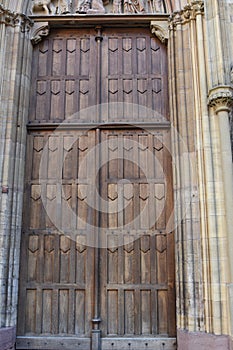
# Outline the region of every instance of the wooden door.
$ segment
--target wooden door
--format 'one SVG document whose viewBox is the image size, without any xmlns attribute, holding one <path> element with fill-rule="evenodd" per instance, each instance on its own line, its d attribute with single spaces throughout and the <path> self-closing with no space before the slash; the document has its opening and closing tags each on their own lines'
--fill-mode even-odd
<svg viewBox="0 0 233 350">
<path fill-rule="evenodd" d="M 167 93 L 166 48 L 145 29 L 104 29 L 101 41 L 97 38 L 95 29 L 56 30 L 35 49 L 28 134 L 20 280 L 17 349 L 83 350 L 138 349 L 175 349 L 174 235 L 166 227 L 172 212 L 171 158 L 169 152 L 169 119 L 167 109 Z M 64 122 L 55 130 L 59 122 Z"/>
<path fill-rule="evenodd" d="M 173 233 L 167 231 L 166 223 L 172 212 L 171 188 L 170 155 L 166 148 L 168 135 L 167 131 L 161 130 L 126 129 L 120 130 L 102 130 L 101 142 L 105 144 L 102 157 L 104 165 L 101 171 L 101 196 L 106 201 L 101 216 L 101 237 L 102 247 L 100 255 L 101 307 L 101 313 L 102 349 L 130 349 L 159 349 L 162 341 L 152 337 L 175 337 L 175 323 L 174 274 L 174 238 Z M 174 341 L 167 339 L 166 343 L 166 349 L 172 349 Z"/>
</svg>

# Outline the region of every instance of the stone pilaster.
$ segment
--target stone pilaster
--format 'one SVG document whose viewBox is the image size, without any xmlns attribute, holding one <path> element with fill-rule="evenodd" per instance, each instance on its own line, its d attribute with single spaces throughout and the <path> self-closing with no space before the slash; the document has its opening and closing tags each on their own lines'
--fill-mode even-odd
<svg viewBox="0 0 233 350">
<path fill-rule="evenodd" d="M 176 231 L 176 239 L 177 243 L 176 252 L 177 298 L 177 325 L 178 329 L 186 329 L 190 331 L 199 331 L 205 329 L 204 321 L 202 251 L 202 225 L 201 216 L 199 179 L 197 137 L 199 133 L 197 121 L 199 110 L 199 106 L 197 103 L 199 96 L 199 83 L 196 79 L 196 75 L 198 70 L 197 58 L 196 25 L 196 19 L 199 14 L 202 18 L 204 9 L 202 1 L 195 1 L 184 7 L 181 11 L 173 13 L 170 18 L 170 37 L 168 42 L 169 56 L 170 102 L 170 111 L 174 128 L 173 137 L 173 147 L 175 163 L 174 166 L 174 184 L 177 226 Z"/>
<path fill-rule="evenodd" d="M 211 109 L 212 117 L 212 123 L 216 128 L 216 138 L 218 138 L 218 146 L 216 149 L 216 159 L 218 156 L 218 163 L 219 169 L 215 170 L 221 183 L 221 192 L 218 196 L 217 200 L 222 209 L 222 213 L 218 213 L 221 218 L 222 225 L 219 228 L 219 251 L 221 254 L 221 261 L 219 261 L 219 266 L 221 271 L 222 283 L 222 295 L 225 297 L 226 301 L 222 308 L 226 308 L 226 314 L 229 309 L 230 323 L 226 330 L 229 334 L 233 335 L 233 265 L 232 250 L 233 234 L 232 230 L 233 224 L 232 210 L 233 206 L 233 173 L 232 162 L 230 128 L 230 114 L 233 104 L 233 89 L 229 86 L 217 86 L 209 92 L 208 104 Z M 229 270 L 229 278 L 225 280 L 227 267 Z M 224 322 L 228 323 L 227 318 Z"/>
<path fill-rule="evenodd" d="M 31 20 L 22 14 L 12 12 L 0 6 L 0 27 L 1 31 L 0 40 L 1 52 L 0 67 L 1 71 L 0 90 L 0 130 L 1 128 L 0 139 L 1 144 L 0 151 L 0 262 L 0 348 L 5 350 L 10 348 L 14 345 L 16 330 L 16 320 L 17 316 L 19 260 L 21 227 L 23 187 L 24 158 L 26 143 L 26 125 L 28 110 L 28 100 L 30 84 L 31 55 L 32 49 L 29 31 L 32 25 Z"/>
</svg>

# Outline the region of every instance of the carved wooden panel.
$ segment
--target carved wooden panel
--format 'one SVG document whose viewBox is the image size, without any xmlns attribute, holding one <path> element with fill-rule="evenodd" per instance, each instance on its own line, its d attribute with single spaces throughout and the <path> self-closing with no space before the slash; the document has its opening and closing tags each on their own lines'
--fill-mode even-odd
<svg viewBox="0 0 233 350">
<path fill-rule="evenodd" d="M 155 121 L 168 118 L 168 104 L 163 102 L 167 100 L 167 62 L 166 47 L 160 43 L 158 39 L 149 34 L 148 30 L 144 29 L 136 30 L 131 29 L 127 30 L 123 29 L 119 29 L 114 32 L 107 29 L 103 31 L 103 37 L 102 58 L 103 62 L 102 69 L 102 101 L 109 104 L 109 110 L 106 117 L 111 121 L 117 120 L 130 121 Z M 114 103 L 119 103 L 119 105 L 114 105 Z"/>
<path fill-rule="evenodd" d="M 171 213 L 171 178 L 169 173 L 167 160 L 169 156 L 163 142 L 166 137 L 166 132 L 148 132 L 141 130 L 120 130 L 110 131 L 104 130 L 102 134 L 101 141 L 107 144 L 105 152 L 102 158 L 105 165 L 102 170 L 101 196 L 109 203 L 106 213 L 102 213 L 101 220 L 102 233 L 101 238 L 106 244 L 107 249 L 101 249 L 101 275 L 102 289 L 101 298 L 103 325 L 102 330 L 104 336 L 138 336 L 167 335 L 171 336 L 175 335 L 174 294 L 174 282 L 173 253 L 174 243 L 172 234 L 167 233 L 166 224 Z"/>
<path fill-rule="evenodd" d="M 88 169 L 88 163 L 83 161 L 84 155 L 95 145 L 95 132 L 63 132 L 51 133 L 43 131 L 32 133 L 28 137 L 28 145 L 24 221 L 24 230 L 22 239 L 21 280 L 19 311 L 19 334 L 30 335 L 37 335 L 41 334 L 89 336 L 90 329 L 93 278 L 93 250 L 88 242 L 87 223 L 91 224 L 93 217 L 93 209 L 86 203 L 85 199 L 91 202 L 89 186 L 92 169 Z M 80 163 L 82 165 L 79 172 Z"/>
<path fill-rule="evenodd" d="M 115 32 L 106 28 L 103 32 L 103 40 L 101 44 L 101 91 L 102 115 L 97 115 L 94 109 L 84 114 L 85 109 L 99 103 L 97 99 L 97 71 L 95 31 L 90 29 L 86 30 L 53 30 L 50 36 L 34 48 L 34 59 L 30 109 L 30 120 L 40 122 L 61 122 L 65 120 L 78 120 L 87 122 L 124 121 L 136 122 L 141 121 L 162 121 L 168 118 L 167 63 L 166 47 L 147 29 L 140 29 L 140 31 L 130 28 L 126 30 L 119 29 Z"/>
<path fill-rule="evenodd" d="M 95 47 L 94 30 L 62 31 L 56 30 L 50 37 L 45 39 L 34 48 L 34 58 L 32 85 L 32 93 L 30 107 L 30 120 L 44 122 L 49 120 L 52 121 L 60 122 L 66 119 L 74 118 L 75 113 L 96 103 L 95 96 L 96 85 L 95 74 Z M 79 114 L 76 118 L 83 118 Z"/>
</svg>

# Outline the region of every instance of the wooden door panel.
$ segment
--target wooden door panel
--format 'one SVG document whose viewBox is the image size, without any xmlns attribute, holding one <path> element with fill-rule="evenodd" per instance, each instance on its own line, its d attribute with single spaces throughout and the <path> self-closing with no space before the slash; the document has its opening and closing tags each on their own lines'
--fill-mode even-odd
<svg viewBox="0 0 233 350">
<path fill-rule="evenodd" d="M 90 194 L 90 181 L 92 170 L 87 162 L 83 161 L 84 154 L 95 145 L 95 132 L 84 133 L 78 132 L 56 132 L 56 135 L 44 131 L 30 134 L 27 143 L 34 146 L 28 149 L 27 161 L 28 165 L 26 184 L 24 225 L 22 254 L 21 285 L 19 312 L 19 335 L 39 335 L 43 334 L 62 335 L 90 336 L 90 320 L 92 316 L 92 310 L 93 260 L 94 256 L 90 241 L 91 234 L 90 229 L 93 218 L 93 209 L 84 202 Z M 36 160 L 42 159 L 41 169 L 32 166 Z M 78 172 L 80 164 L 82 164 L 82 170 Z M 92 198 L 88 198 L 89 204 Z"/>
<path fill-rule="evenodd" d="M 30 120 L 43 122 L 50 121 L 61 122 L 65 119 L 67 120 L 72 118 L 81 119 L 84 117 L 77 113 L 83 109 L 95 105 L 96 101 L 95 56 L 95 39 L 94 35 L 95 31 L 93 30 L 64 31 L 54 30 L 50 38 L 43 41 L 34 49 L 34 64 L 32 83 L 32 93 L 30 107 Z"/>
<path fill-rule="evenodd" d="M 111 30 L 107 29 L 103 31 L 102 54 L 102 102 L 109 104 L 104 121 L 125 121 L 136 122 L 144 120 L 149 121 L 164 120 L 169 119 L 168 114 L 167 103 L 162 102 L 167 100 L 167 57 L 166 48 L 160 43 L 158 39 L 148 33 L 148 29 L 131 29 L 126 33 L 125 29 Z"/>
<path fill-rule="evenodd" d="M 174 304 L 174 296 L 171 298 L 171 290 L 174 294 L 174 284 L 168 284 L 174 277 L 173 261 L 171 261 L 173 246 L 173 234 L 167 232 L 166 223 L 171 212 L 171 185 L 169 169 L 166 169 L 167 152 L 162 141 L 166 136 L 166 132 L 135 130 L 102 130 L 101 140 L 105 145 L 102 157 L 103 166 L 101 174 L 102 178 L 101 194 L 108 204 L 107 212 L 101 216 L 101 234 L 102 242 L 106 242 L 107 249 L 102 249 L 100 270 L 101 282 L 102 328 L 103 336 L 164 336 L 171 336 L 175 335 L 174 309 L 169 306 Z"/>
</svg>

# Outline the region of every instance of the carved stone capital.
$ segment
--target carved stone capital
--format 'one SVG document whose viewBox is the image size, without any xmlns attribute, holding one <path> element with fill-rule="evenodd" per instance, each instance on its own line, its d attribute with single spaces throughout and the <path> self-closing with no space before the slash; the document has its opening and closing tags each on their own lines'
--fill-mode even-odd
<svg viewBox="0 0 233 350">
<path fill-rule="evenodd" d="M 37 22 L 36 24 L 35 22 L 32 32 L 31 41 L 33 45 L 35 45 L 39 43 L 42 39 L 44 37 L 48 36 L 50 31 L 49 24 L 48 22 Z"/>
<path fill-rule="evenodd" d="M 212 89 L 209 94 L 208 100 L 208 104 L 210 107 L 214 107 L 217 113 L 221 111 L 225 111 L 230 112 L 233 105 L 233 89 L 229 86 L 219 86 L 219 87 Z"/>
<path fill-rule="evenodd" d="M 8 26 L 15 27 L 19 26 L 22 32 L 24 32 L 29 31 L 33 24 L 32 20 L 30 18 L 25 15 L 21 13 L 16 13 L 9 11 L 11 10 L 4 8 L 0 3 L 0 23 L 3 23 Z"/>
<path fill-rule="evenodd" d="M 172 14 L 171 15 L 169 19 L 170 24 L 169 27 L 171 29 L 175 29 L 178 24 L 182 25 L 187 23 L 191 21 L 191 20 L 195 20 L 197 15 L 203 15 L 204 13 L 204 1 L 200 0 L 196 0 L 198 1 L 193 1 L 189 4 L 185 5 L 183 9 L 179 11 L 177 11 Z"/>
<path fill-rule="evenodd" d="M 153 34 L 163 43 L 167 43 L 169 36 L 168 28 L 168 24 L 167 22 L 151 21 L 151 23 L 150 25 L 152 34 Z"/>
</svg>

